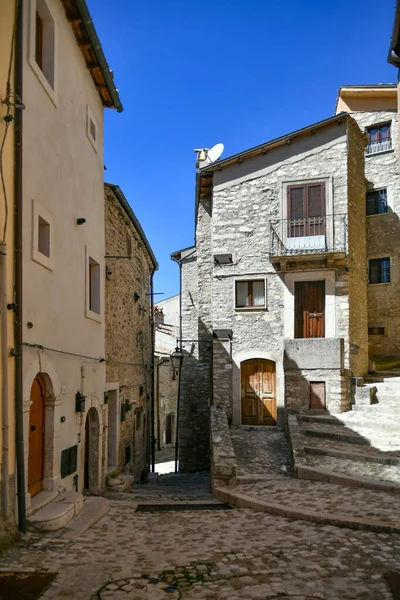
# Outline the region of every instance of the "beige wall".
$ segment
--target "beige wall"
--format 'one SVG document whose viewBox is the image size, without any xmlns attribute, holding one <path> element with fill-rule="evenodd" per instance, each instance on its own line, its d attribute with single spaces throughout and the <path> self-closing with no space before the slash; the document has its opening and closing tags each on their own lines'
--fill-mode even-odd
<svg viewBox="0 0 400 600">
<path fill-rule="evenodd" d="M 112 190 L 105 186 L 105 219 L 106 253 L 111 256 L 126 256 L 128 251 L 127 244 L 127 236 L 131 238 L 132 252 L 132 259 L 107 259 L 107 266 L 111 272 L 106 282 L 106 352 L 108 361 L 106 371 L 107 382 L 110 389 L 120 389 L 120 403 L 131 402 L 132 409 L 126 413 L 126 419 L 119 424 L 118 457 L 117 464 L 109 464 L 107 469 L 117 468 L 118 471 L 133 474 L 135 481 L 139 481 L 142 473 L 147 468 L 148 452 L 148 428 L 150 424 L 149 414 L 150 406 L 146 396 L 151 396 L 152 347 L 151 342 L 151 317 L 149 291 L 149 282 L 152 266 L 149 256 L 134 227 Z M 131 462 L 125 463 L 125 449 L 130 446 Z M 117 415 L 109 415 L 110 419 L 120 417 L 120 406 L 114 406 Z M 135 301 L 135 293 L 140 297 Z"/>
<path fill-rule="evenodd" d="M 47 373 L 49 404 L 48 409 L 50 426 L 46 429 L 45 488 L 52 489 L 62 485 L 71 490 L 73 484 L 71 475 L 60 481 L 60 454 L 63 449 L 78 444 L 79 489 L 83 488 L 83 475 L 86 414 L 92 406 L 98 414 L 96 472 L 94 476 L 102 486 L 105 470 L 104 457 L 106 409 L 103 405 L 105 374 L 104 364 L 94 359 L 105 356 L 104 343 L 105 322 L 104 313 L 104 253 L 103 138 L 103 106 L 59 0 L 46 0 L 55 24 L 55 82 L 53 93 L 34 61 L 31 51 L 31 32 L 34 2 L 25 2 L 24 29 L 25 50 L 23 75 L 25 104 L 23 138 L 24 181 L 23 282 L 24 287 L 23 328 L 24 342 L 42 345 L 60 352 L 24 348 L 25 455 L 29 450 L 28 439 L 30 392 L 33 380 L 38 372 Z M 88 284 L 87 277 L 87 254 L 100 264 L 101 283 L 100 316 L 88 319 L 87 304 Z M 50 260 L 38 262 L 39 255 L 33 248 L 38 215 L 43 215 L 52 228 Z M 87 136 L 87 115 L 89 110 L 96 124 L 96 150 Z M 86 413 L 75 413 L 75 394 L 79 389 L 86 397 Z M 83 226 L 75 224 L 78 217 L 87 219 Z M 70 356 L 61 352 L 75 353 L 89 358 Z"/>
<path fill-rule="evenodd" d="M 375 89 L 370 90 L 361 88 L 350 91 L 352 92 L 339 91 L 336 109 L 336 114 L 343 112 L 370 112 L 382 110 L 392 110 L 397 108 L 396 87 L 394 85 L 392 89 Z"/>
<path fill-rule="evenodd" d="M 3 153 L 3 169 L 8 207 L 8 223 L 6 236 L 7 250 L 7 285 L 8 289 L 7 302 L 13 302 L 13 244 L 14 212 L 13 208 L 14 202 L 14 126 L 12 122 L 9 127 Z M 6 2 L 2 8 L 0 23 L 0 140 L 3 140 L 5 132 L 5 124 L 4 117 L 7 112 L 7 108 L 3 102 L 6 97 L 7 81 L 11 49 L 13 25 L 14 21 L 14 2 Z M 8 357 L 9 369 L 8 375 L 9 383 L 8 403 L 9 407 L 9 456 L 10 490 L 10 508 L 13 512 L 14 504 L 15 440 L 14 380 L 14 358 Z M 3 239 L 3 235 L 5 219 L 5 201 L 2 188 L 0 188 L 0 238 Z M 13 321 L 14 315 L 13 311 L 8 311 L 8 347 L 14 347 L 13 330 Z M 2 434 L 1 411 L 0 412 L 0 449 L 2 446 Z M 11 89 L 14 90 L 13 68 L 11 74 Z"/>
</svg>

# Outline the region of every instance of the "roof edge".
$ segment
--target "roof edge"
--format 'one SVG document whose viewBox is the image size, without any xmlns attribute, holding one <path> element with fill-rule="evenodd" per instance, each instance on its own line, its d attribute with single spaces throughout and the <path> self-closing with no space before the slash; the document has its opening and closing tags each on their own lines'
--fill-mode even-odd
<svg viewBox="0 0 400 600">
<path fill-rule="evenodd" d="M 398 52 L 399 48 L 400 28 L 400 4 L 398 0 L 397 0 L 396 4 L 392 35 L 390 42 L 389 50 L 388 55 L 387 62 L 398 68 L 400 67 L 400 57 Z"/>
<path fill-rule="evenodd" d="M 108 183 L 104 183 L 104 186 L 112 190 L 117 198 L 128 217 L 135 228 L 145 246 L 154 267 L 154 270 L 158 270 L 159 266 L 152 249 L 144 232 L 144 231 L 121 189 L 118 185 Z"/>
</svg>

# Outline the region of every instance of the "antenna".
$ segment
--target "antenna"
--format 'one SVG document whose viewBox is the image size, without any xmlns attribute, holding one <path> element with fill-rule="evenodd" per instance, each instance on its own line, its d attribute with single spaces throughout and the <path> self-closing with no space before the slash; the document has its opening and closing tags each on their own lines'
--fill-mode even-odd
<svg viewBox="0 0 400 600">
<path fill-rule="evenodd" d="M 210 149 L 205 148 L 199 149 L 194 150 L 197 154 L 196 168 L 201 168 L 206 166 L 215 162 L 219 159 L 222 154 L 224 149 L 224 145 L 222 143 L 218 143 Z"/>
</svg>

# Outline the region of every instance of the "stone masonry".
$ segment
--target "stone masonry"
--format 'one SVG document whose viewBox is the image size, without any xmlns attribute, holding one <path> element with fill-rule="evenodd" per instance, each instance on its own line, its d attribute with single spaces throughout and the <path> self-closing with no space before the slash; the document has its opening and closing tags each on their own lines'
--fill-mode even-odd
<svg viewBox="0 0 400 600">
<path fill-rule="evenodd" d="M 118 440 L 118 455 L 116 464 L 109 464 L 109 468 L 133 475 L 138 482 L 148 467 L 149 455 L 149 444 L 150 404 L 152 368 L 152 336 L 150 299 L 148 294 L 150 275 L 155 266 L 141 235 L 135 226 L 120 199 L 122 193 L 117 186 L 105 185 L 105 220 L 106 254 L 115 257 L 107 259 L 106 298 L 106 355 L 107 359 L 106 378 L 109 390 L 116 390 L 117 403 L 109 404 L 109 425 L 112 418 L 117 420 Z M 112 409 L 116 414 L 110 415 Z"/>
</svg>

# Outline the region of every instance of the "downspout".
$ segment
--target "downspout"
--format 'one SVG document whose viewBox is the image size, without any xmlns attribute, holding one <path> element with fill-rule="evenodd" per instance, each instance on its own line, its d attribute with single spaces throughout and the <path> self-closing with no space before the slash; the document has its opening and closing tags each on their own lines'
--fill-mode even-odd
<svg viewBox="0 0 400 600">
<path fill-rule="evenodd" d="M 152 364 L 151 371 L 151 458 L 152 472 L 155 473 L 155 425 L 154 421 L 155 417 L 155 398 L 154 371 L 155 337 L 154 314 L 154 286 L 153 281 L 156 268 L 154 266 L 150 278 L 150 286 L 151 308 L 151 366 Z"/>
<path fill-rule="evenodd" d="M 9 393 L 8 366 L 8 326 L 7 303 L 7 247 L 5 239 L 0 242 L 0 287 L 1 337 L 1 368 L 2 384 L 1 388 L 2 394 L 2 468 L 1 495 L 1 513 L 3 518 L 8 519 L 10 514 L 9 489 L 10 489 L 9 476 Z"/>
<path fill-rule="evenodd" d="M 157 363 L 156 367 L 157 379 L 157 433 L 157 450 L 159 451 L 161 450 L 160 441 L 160 387 L 159 381 L 160 373 L 160 366 L 162 363 L 162 359 L 160 362 L 160 359 Z"/>
<path fill-rule="evenodd" d="M 23 284 L 22 275 L 22 258 L 23 216 L 22 212 L 23 202 L 23 180 L 22 176 L 23 160 L 23 110 L 15 110 L 15 169 L 14 178 L 15 200 L 15 251 L 14 292 L 16 307 L 14 319 L 15 345 L 15 402 L 16 424 L 16 451 L 17 473 L 18 521 L 20 531 L 26 534 L 27 526 L 26 520 L 24 447 L 23 430 L 23 356 L 22 352 L 23 334 L 22 288 Z M 23 99 L 23 48 L 24 0 L 19 0 L 17 21 L 16 38 L 15 71 L 15 93 L 17 98 Z"/>
</svg>

